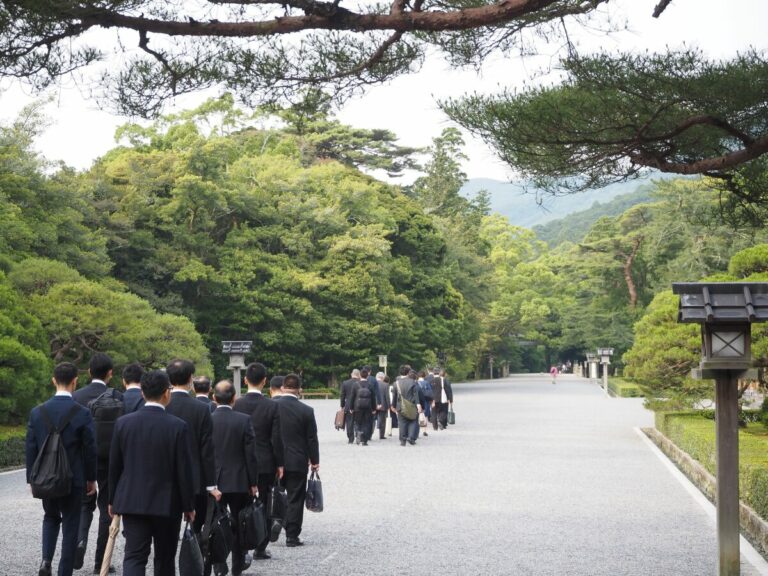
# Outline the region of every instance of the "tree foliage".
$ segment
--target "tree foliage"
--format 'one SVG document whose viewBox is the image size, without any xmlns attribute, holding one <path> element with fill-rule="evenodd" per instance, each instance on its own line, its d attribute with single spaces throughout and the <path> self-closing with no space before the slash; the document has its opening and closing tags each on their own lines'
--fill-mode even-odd
<svg viewBox="0 0 768 576">
<path fill-rule="evenodd" d="M 499 96 L 476 95 L 444 103 L 444 108 L 453 119 L 485 139 L 505 161 L 540 186 L 554 191 L 577 192 L 633 177 L 649 169 L 678 174 L 704 174 L 721 178 L 737 189 L 738 179 L 734 179 L 734 170 L 741 169 L 741 178 L 754 179 L 747 167 L 768 151 L 767 115 L 764 103 L 768 79 L 768 62 L 762 52 L 750 50 L 728 61 L 710 61 L 697 50 L 680 52 L 625 54 L 604 53 L 586 57 L 573 56 L 561 62 L 566 79 L 559 85 L 531 87 L 519 92 L 506 91 Z"/>
</svg>

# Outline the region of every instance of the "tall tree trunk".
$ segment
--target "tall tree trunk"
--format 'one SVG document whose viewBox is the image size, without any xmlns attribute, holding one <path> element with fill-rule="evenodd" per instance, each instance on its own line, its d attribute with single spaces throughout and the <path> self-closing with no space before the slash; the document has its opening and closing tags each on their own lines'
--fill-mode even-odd
<svg viewBox="0 0 768 576">
<path fill-rule="evenodd" d="M 644 237 L 638 237 L 633 242 L 632 250 L 629 255 L 627 255 L 623 268 L 624 276 L 629 295 L 630 307 L 634 309 L 636 307 L 638 299 L 637 289 L 631 274 L 633 264 L 642 243 Z"/>
</svg>

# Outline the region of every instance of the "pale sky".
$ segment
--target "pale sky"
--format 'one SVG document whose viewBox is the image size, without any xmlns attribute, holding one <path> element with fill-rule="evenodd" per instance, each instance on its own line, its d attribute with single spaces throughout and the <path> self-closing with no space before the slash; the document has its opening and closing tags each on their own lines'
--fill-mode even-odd
<svg viewBox="0 0 768 576">
<path fill-rule="evenodd" d="M 751 46 L 765 50 L 768 0 L 674 0 L 659 19 L 650 17 L 657 0 L 618 0 L 608 4 L 612 19 L 629 24 L 630 31 L 606 36 L 601 33 L 568 29 L 581 54 L 600 49 L 621 51 L 691 47 L 698 47 L 711 57 L 728 57 Z M 518 56 L 496 57 L 488 61 L 479 75 L 472 71 L 455 71 L 438 59 L 428 59 L 421 71 L 369 90 L 365 95 L 348 102 L 337 115 L 342 121 L 353 126 L 390 129 L 398 135 L 403 145 L 425 146 L 450 123 L 437 106 L 436 100 L 472 92 L 494 93 L 505 87 L 518 87 L 549 58 L 554 49 L 542 46 L 543 57 L 522 61 Z M 45 109 L 53 122 L 36 145 L 49 160 L 60 160 L 78 169 L 87 169 L 93 160 L 114 146 L 114 128 L 129 120 L 100 110 L 66 79 L 59 89 L 50 92 L 55 100 Z M 484 177 L 502 180 L 514 178 L 514 174 L 494 157 L 493 152 L 480 141 L 467 135 L 467 161 L 463 167 L 470 178 Z M 8 121 L 24 106 L 36 98 L 29 89 L 18 84 L 6 82 L 0 95 L 0 121 Z M 186 96 L 166 111 L 192 107 L 211 94 Z"/>
</svg>

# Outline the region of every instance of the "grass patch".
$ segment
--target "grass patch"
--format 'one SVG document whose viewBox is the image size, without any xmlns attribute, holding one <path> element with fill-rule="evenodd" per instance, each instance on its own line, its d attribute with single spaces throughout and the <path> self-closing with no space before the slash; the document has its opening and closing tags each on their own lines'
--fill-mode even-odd
<svg viewBox="0 0 768 576">
<path fill-rule="evenodd" d="M 768 431 L 761 423 L 749 422 L 746 428 L 739 428 L 739 472 L 740 494 L 742 501 L 751 507 L 764 519 L 768 519 Z M 656 412 L 656 428 L 673 441 L 677 446 L 699 462 L 712 474 L 716 476 L 715 422 L 698 412 Z"/>
<path fill-rule="evenodd" d="M 630 398 L 637 397 L 643 397 L 644 395 L 640 387 L 636 384 L 620 378 L 612 377 L 614 378 L 609 378 L 608 385 L 609 390 L 614 396 Z"/>
<path fill-rule="evenodd" d="M 0 470 L 20 467 L 25 465 L 25 448 L 26 426 L 17 426 L 13 427 L 7 426 L 0 426 Z"/>
</svg>

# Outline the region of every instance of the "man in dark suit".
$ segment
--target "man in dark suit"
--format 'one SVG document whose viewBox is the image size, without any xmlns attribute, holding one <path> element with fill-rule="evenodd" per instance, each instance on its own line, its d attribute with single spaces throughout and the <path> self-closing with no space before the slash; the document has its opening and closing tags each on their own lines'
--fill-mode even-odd
<svg viewBox="0 0 768 576">
<path fill-rule="evenodd" d="M 200 533 L 205 518 L 209 493 L 218 500 L 221 495 L 215 484 L 215 467 L 211 413 L 208 406 L 194 399 L 190 394 L 195 367 L 191 361 L 176 359 L 167 366 L 166 372 L 173 388 L 167 412 L 185 421 L 189 427 L 191 446 L 193 473 L 188 481 L 192 483 L 195 496 L 196 519 L 194 523 L 195 532 Z"/>
<path fill-rule="evenodd" d="M 368 445 L 372 431 L 373 416 L 376 411 L 376 392 L 373 386 L 369 381 L 364 370 L 361 374 L 361 379 L 355 382 L 348 403 L 350 406 L 353 417 L 355 440 L 357 444 Z"/>
<path fill-rule="evenodd" d="M 286 546 L 291 547 L 302 546 L 303 542 L 299 537 L 302 529 L 307 480 L 308 466 L 314 471 L 319 471 L 319 444 L 314 410 L 299 400 L 301 385 L 300 377 L 294 373 L 284 377 L 281 395 L 277 401 L 279 408 L 281 431 L 284 453 L 284 469 L 283 484 L 287 490 L 288 504 L 285 529 L 286 533 Z"/>
<path fill-rule="evenodd" d="M 245 382 L 247 386 L 247 393 L 237 400 L 234 404 L 234 410 L 250 416 L 255 436 L 255 452 L 258 465 L 258 488 L 259 496 L 265 507 L 268 506 L 269 495 L 277 477 L 281 479 L 283 475 L 283 449 L 280 430 L 279 411 L 277 403 L 273 400 L 265 397 L 263 391 L 266 381 L 267 371 L 265 365 L 258 363 L 251 363 L 246 370 Z M 270 541 L 266 541 L 261 548 L 256 551 L 256 559 L 270 559 L 270 554 L 265 550 Z"/>
<path fill-rule="evenodd" d="M 123 369 L 122 376 L 122 380 L 125 391 L 123 394 L 124 406 L 124 413 L 126 414 L 134 412 L 143 406 L 145 402 L 141 390 L 141 379 L 145 372 L 140 363 L 133 363 L 128 365 Z"/>
<path fill-rule="evenodd" d="M 99 573 L 108 537 L 110 519 L 107 510 L 107 482 L 109 458 L 102 456 L 109 453 L 109 444 L 100 444 L 97 433 L 96 444 L 97 455 L 102 454 L 97 459 L 97 470 L 98 496 L 85 496 L 82 505 L 77 547 L 75 557 L 75 569 L 79 569 L 83 566 L 90 528 L 97 503 L 99 514 L 99 519 L 94 568 L 94 573 Z M 89 363 L 89 373 L 91 380 L 89 384 L 73 393 L 73 399 L 84 407 L 88 408 L 89 403 L 108 391 L 118 399 L 122 399 L 122 393 L 108 386 L 113 374 L 113 362 L 107 354 L 97 352 L 92 357 Z M 114 569 L 110 567 L 110 573 L 114 573 Z"/>
<path fill-rule="evenodd" d="M 199 401 L 208 406 L 212 414 L 216 410 L 216 404 L 210 400 L 211 384 L 211 380 L 206 376 L 198 376 L 193 378 L 193 386 L 195 394 L 195 398 Z"/>
<path fill-rule="evenodd" d="M 78 368 L 70 363 L 61 363 L 55 367 L 52 381 L 56 389 L 56 395 L 30 412 L 26 438 L 26 459 L 27 481 L 30 482 L 32 469 L 51 428 L 59 429 L 73 477 L 70 494 L 54 499 L 42 499 L 44 513 L 43 526 L 43 559 L 38 572 L 39 576 L 52 576 L 51 562 L 54 556 L 60 526 L 62 530 L 62 548 L 58 571 L 58 576 L 70 576 L 73 572 L 83 494 L 96 495 L 96 455 L 93 422 L 90 412 L 72 400 L 72 396 L 77 384 Z"/>
<path fill-rule="evenodd" d="M 343 381 L 341 385 L 340 398 L 340 407 L 344 409 L 345 415 L 345 426 L 349 444 L 353 444 L 355 435 L 354 433 L 353 410 L 351 403 L 352 392 L 356 384 L 360 381 L 361 375 L 359 369 L 353 369 L 350 379 Z"/>
<path fill-rule="evenodd" d="M 192 474 L 192 457 L 190 451 L 189 429 L 185 422 L 167 413 L 166 408 L 170 401 L 171 387 L 167 375 L 159 369 L 148 373 L 142 381 L 142 391 L 147 403 L 136 412 L 121 417 L 116 425 L 110 452 L 109 485 L 109 515 L 121 514 L 124 529 L 125 549 L 122 576 L 145 576 L 150 549 L 154 547 L 154 576 L 171 576 L 175 574 L 175 560 L 182 515 L 189 521 L 194 521 L 194 486 L 189 480 Z"/>
<path fill-rule="evenodd" d="M 259 495 L 257 485 L 258 473 L 254 432 L 249 416 L 232 410 L 235 399 L 235 389 L 230 381 L 221 381 L 215 387 L 215 399 L 218 406 L 212 417 L 216 467 L 216 483 L 222 494 L 221 502 L 228 507 L 232 516 L 235 520 L 235 536 L 232 549 L 232 572 L 234 576 L 239 576 L 244 570 L 244 555 L 247 551 L 241 549 L 237 535 L 237 521 L 240 511 L 250 503 L 250 499 Z"/>
</svg>

